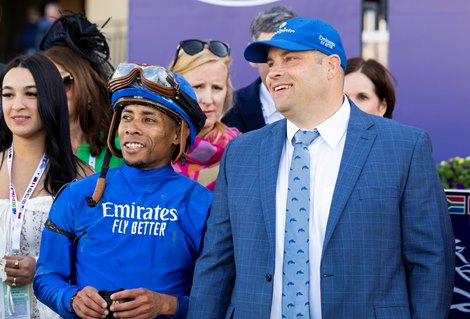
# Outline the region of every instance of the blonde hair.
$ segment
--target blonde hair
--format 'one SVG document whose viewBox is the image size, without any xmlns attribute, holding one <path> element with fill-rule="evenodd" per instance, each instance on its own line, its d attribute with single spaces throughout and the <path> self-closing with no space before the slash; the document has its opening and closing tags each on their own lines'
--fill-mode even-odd
<svg viewBox="0 0 470 319">
<path fill-rule="evenodd" d="M 222 116 L 227 113 L 232 106 L 233 100 L 233 86 L 230 77 L 230 65 L 232 61 L 231 57 L 229 55 L 225 57 L 219 57 L 213 54 L 207 47 L 207 45 L 205 45 L 204 49 L 200 52 L 194 55 L 190 55 L 186 53 L 183 49 L 180 49 L 178 56 L 176 59 L 176 63 L 173 65 L 174 61 L 171 61 L 169 69 L 172 71 L 179 73 L 184 76 L 184 74 L 204 64 L 211 62 L 222 61 L 227 68 L 227 91 L 222 111 Z"/>
</svg>

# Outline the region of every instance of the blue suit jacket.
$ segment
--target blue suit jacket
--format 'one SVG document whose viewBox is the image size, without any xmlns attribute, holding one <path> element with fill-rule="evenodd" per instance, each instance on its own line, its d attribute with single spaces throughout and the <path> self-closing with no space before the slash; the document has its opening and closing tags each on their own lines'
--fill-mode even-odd
<svg viewBox="0 0 470 319">
<path fill-rule="evenodd" d="M 248 86 L 236 91 L 234 95 L 234 106 L 223 117 L 221 121 L 230 127 L 236 127 L 241 132 L 247 132 L 258 129 L 266 125 L 263 115 L 259 92 L 260 85 L 262 85 L 261 79 L 259 78 Z"/>
<path fill-rule="evenodd" d="M 321 265 L 321 282 L 322 314 L 325 319 L 411 318 L 434 319 L 446 318 L 452 298 L 454 267 L 454 240 L 444 193 L 432 159 L 430 138 L 423 131 L 386 119 L 366 114 L 352 104 L 345 145 L 326 230 Z M 189 307 L 189 318 L 269 318 L 272 299 L 275 244 L 275 210 L 276 184 L 280 156 L 286 136 L 286 120 L 281 120 L 266 127 L 240 136 L 226 148 L 215 190 L 212 208 L 208 221 L 202 255 L 197 261 Z"/>
</svg>

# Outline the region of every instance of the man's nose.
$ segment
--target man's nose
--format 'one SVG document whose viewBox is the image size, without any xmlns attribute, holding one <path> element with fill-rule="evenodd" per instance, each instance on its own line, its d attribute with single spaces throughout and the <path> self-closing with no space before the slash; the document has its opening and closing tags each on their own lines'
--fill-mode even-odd
<svg viewBox="0 0 470 319">
<path fill-rule="evenodd" d="M 284 73 L 283 68 L 278 65 L 274 64 L 270 66 L 268 71 L 267 78 L 268 80 L 269 78 L 273 79 L 280 76 Z"/>
<path fill-rule="evenodd" d="M 138 124 L 135 120 L 130 122 L 129 122 L 124 125 L 126 125 L 125 130 L 126 134 L 140 134 L 141 132 L 140 126 Z"/>
</svg>

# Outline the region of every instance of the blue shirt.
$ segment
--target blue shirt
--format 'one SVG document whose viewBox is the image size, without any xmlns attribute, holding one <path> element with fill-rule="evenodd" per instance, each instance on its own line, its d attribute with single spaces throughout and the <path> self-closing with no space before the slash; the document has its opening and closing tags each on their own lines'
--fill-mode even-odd
<svg viewBox="0 0 470 319">
<path fill-rule="evenodd" d="M 206 221 L 212 198 L 212 193 L 201 185 L 175 172 L 170 165 L 160 168 L 148 170 L 133 168 L 123 164 L 121 168 L 111 169 L 107 175 L 107 184 L 102 198 L 96 207 L 89 207 L 84 199 L 92 194 L 98 178 L 97 174 L 68 185 L 53 204 L 48 220 L 66 233 L 58 232 L 46 227 L 43 233 L 39 258 L 33 285 L 37 298 L 65 318 L 74 318 L 75 315 L 70 306 L 70 299 L 77 289 L 87 286 L 92 286 L 99 290 L 133 289 L 142 287 L 154 291 L 178 297 L 178 312 L 176 317 L 185 317 L 187 298 L 191 285 L 195 261 L 199 255 Z"/>
</svg>

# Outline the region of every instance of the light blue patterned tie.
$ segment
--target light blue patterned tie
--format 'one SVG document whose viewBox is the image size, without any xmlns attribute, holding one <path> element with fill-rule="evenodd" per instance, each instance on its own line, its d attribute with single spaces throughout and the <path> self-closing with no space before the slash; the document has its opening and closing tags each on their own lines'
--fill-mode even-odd
<svg viewBox="0 0 470 319">
<path fill-rule="evenodd" d="M 284 245 L 283 276 L 282 313 L 282 318 L 310 318 L 309 309 L 309 225 L 310 191 L 310 155 L 307 147 L 320 135 L 316 129 L 313 131 L 298 131 L 293 138 L 294 149 L 289 173 L 289 177 L 286 210 L 285 238 Z"/>
</svg>

